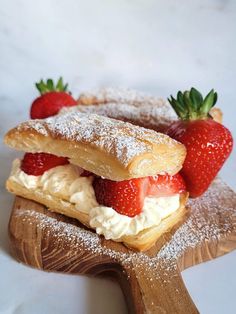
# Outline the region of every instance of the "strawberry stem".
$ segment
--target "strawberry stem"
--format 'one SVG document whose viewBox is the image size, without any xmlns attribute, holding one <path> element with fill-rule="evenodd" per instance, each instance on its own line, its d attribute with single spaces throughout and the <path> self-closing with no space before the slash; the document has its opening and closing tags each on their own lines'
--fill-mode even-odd
<svg viewBox="0 0 236 314">
<path fill-rule="evenodd" d="M 47 79 L 47 80 L 45 83 L 41 78 L 40 82 L 36 83 L 36 87 L 40 93 L 42 95 L 46 93 L 54 91 L 59 92 L 64 92 L 71 93 L 67 91 L 68 85 L 69 84 L 64 84 L 63 81 L 62 77 L 60 77 L 55 86 L 54 83 L 52 79 Z"/>
<path fill-rule="evenodd" d="M 209 111 L 215 104 L 217 100 L 217 93 L 212 89 L 207 95 L 204 99 L 201 93 L 195 88 L 191 88 L 190 91 L 178 92 L 176 99 L 171 95 L 168 100 L 172 107 L 175 111 L 179 118 L 183 120 L 193 120 L 210 118 Z"/>
</svg>

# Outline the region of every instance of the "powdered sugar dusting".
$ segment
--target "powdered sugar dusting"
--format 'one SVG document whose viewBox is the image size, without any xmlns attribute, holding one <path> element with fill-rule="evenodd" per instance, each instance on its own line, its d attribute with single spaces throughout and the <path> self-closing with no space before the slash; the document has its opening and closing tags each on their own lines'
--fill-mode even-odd
<svg viewBox="0 0 236 314">
<path fill-rule="evenodd" d="M 217 179 L 209 190 L 200 198 L 190 200 L 188 206 L 190 209 L 190 216 L 187 220 L 176 232 L 173 236 L 170 242 L 163 247 L 158 254 L 159 257 L 168 260 L 175 260 L 179 257 L 189 248 L 193 248 L 199 245 L 203 241 L 211 241 L 218 240 L 219 238 L 236 231 L 236 194 L 231 190 L 219 179 Z"/>
<path fill-rule="evenodd" d="M 126 89 L 105 88 L 92 92 L 83 93 L 78 100 L 79 105 L 76 107 L 67 107 L 62 109 L 60 113 L 63 114 L 69 111 L 77 111 L 87 113 L 94 113 L 116 119 L 129 122 L 140 126 L 156 130 L 157 131 L 163 131 L 172 121 L 178 119 L 174 111 L 169 104 L 169 103 L 160 98 L 157 98 L 134 90 Z"/>
<path fill-rule="evenodd" d="M 173 146 L 176 142 L 168 137 L 169 136 L 154 131 L 135 126 L 131 124 L 101 116 L 94 114 L 88 114 L 77 112 L 70 112 L 63 115 L 56 116 L 42 120 L 32 120 L 19 125 L 18 130 L 31 128 L 35 130 L 40 134 L 45 135 L 50 135 L 54 138 L 60 137 L 62 139 L 70 141 L 74 143 L 78 142 L 86 144 L 90 144 L 117 158 L 123 165 L 127 166 L 135 156 L 145 153 L 153 151 L 153 144 L 157 145 L 162 144 Z"/>
<path fill-rule="evenodd" d="M 132 89 L 119 87 L 117 88 L 109 87 L 105 87 L 107 88 L 103 88 L 87 91 L 81 94 L 78 100 L 79 104 L 80 103 L 91 101 L 98 103 L 116 102 L 117 103 L 126 103 L 130 102 L 138 104 L 145 101 L 150 102 L 150 101 L 154 101 L 155 98 L 151 96 L 137 91 Z"/>
<path fill-rule="evenodd" d="M 203 197 L 189 201 L 189 208 L 190 214 L 186 221 L 181 225 L 173 235 L 169 242 L 165 244 L 157 254 L 151 257 L 146 254 L 132 251 L 125 251 L 110 249 L 103 243 L 98 235 L 91 231 L 83 229 L 69 223 L 63 222 L 51 217 L 33 210 L 29 210 L 19 209 L 16 214 L 24 217 L 23 221 L 30 223 L 31 219 L 38 219 L 37 227 L 41 229 L 47 228 L 56 238 L 57 242 L 68 243 L 73 250 L 82 250 L 87 250 L 93 254 L 106 256 L 114 260 L 127 267 L 134 265 L 144 265 L 147 271 L 154 271 L 156 277 L 158 274 L 158 269 L 176 269 L 178 258 L 182 256 L 186 250 L 199 246 L 204 241 L 215 241 L 232 233 L 236 233 L 236 194 L 226 186 L 223 182 L 218 179 L 207 192 Z"/>
<path fill-rule="evenodd" d="M 146 105 L 150 104 L 158 106 L 163 106 L 164 100 L 142 92 L 127 88 L 116 88 L 109 87 L 97 89 L 93 91 L 88 91 L 81 94 L 78 100 L 78 104 L 90 104 L 94 103 L 98 104 L 107 103 L 132 104 L 137 106 L 145 104 Z"/>
<path fill-rule="evenodd" d="M 119 104 L 115 103 L 111 103 L 92 105 L 87 106 L 79 105 L 75 107 L 69 107 L 65 108 L 61 111 L 62 115 L 68 111 L 73 112 L 77 111 L 85 113 L 95 113 L 99 115 L 106 116 L 111 118 L 128 122 L 144 127 L 152 129 L 158 131 L 163 131 L 176 118 L 171 107 L 163 102 L 161 107 L 154 104 L 143 104 L 139 106 L 133 104 L 125 103 Z"/>
<path fill-rule="evenodd" d="M 20 124 L 18 128 L 20 130 L 25 129 L 25 130 L 29 128 L 33 128 L 35 130 L 39 133 L 45 136 L 48 136 L 48 132 L 45 126 L 39 121 L 41 120 L 30 120 L 27 122 L 27 126 L 25 123 Z"/>
</svg>

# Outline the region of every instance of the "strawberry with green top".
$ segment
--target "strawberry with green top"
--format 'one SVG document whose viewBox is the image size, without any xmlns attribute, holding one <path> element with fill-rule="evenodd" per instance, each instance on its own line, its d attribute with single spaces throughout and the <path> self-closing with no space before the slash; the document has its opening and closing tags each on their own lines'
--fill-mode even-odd
<svg viewBox="0 0 236 314">
<path fill-rule="evenodd" d="M 68 84 L 64 84 L 62 78 L 60 78 L 55 86 L 52 79 L 48 79 L 45 84 L 43 80 L 36 84 L 36 86 L 39 91 L 41 95 L 32 103 L 30 111 L 30 115 L 31 119 L 43 119 L 55 115 L 59 112 L 62 107 L 73 106 L 77 104 L 74 98 L 70 94 L 67 90 Z M 29 175 L 40 176 L 46 171 L 52 168 L 62 165 L 68 164 L 68 159 L 64 157 L 56 156 L 51 154 L 45 153 L 26 153 L 23 158 L 21 165 L 21 170 Z"/>
<path fill-rule="evenodd" d="M 30 113 L 30 117 L 33 119 L 43 119 L 55 115 L 59 112 L 62 107 L 73 106 L 77 104 L 76 100 L 71 96 L 67 89 L 68 84 L 64 84 L 62 78 L 59 79 L 56 85 L 55 85 L 52 79 L 48 79 L 45 83 L 42 79 L 39 83 L 36 83 L 36 86 L 41 95 L 36 99 L 34 101 L 31 106 Z"/>
<path fill-rule="evenodd" d="M 209 113 L 210 109 L 214 106 L 217 100 L 217 93 L 211 90 L 205 98 L 202 97 L 201 93 L 194 88 L 190 88 L 192 89 L 183 93 L 179 91 L 176 99 L 172 96 L 168 100 L 180 119 L 172 124 L 167 131 L 167 134 L 171 137 L 184 144 L 187 150 L 187 154 L 181 173 L 186 183 L 186 185 L 191 197 L 197 197 L 203 194 L 207 189 L 231 153 L 233 145 L 233 139 L 229 130 L 221 124 L 213 120 Z"/>
</svg>

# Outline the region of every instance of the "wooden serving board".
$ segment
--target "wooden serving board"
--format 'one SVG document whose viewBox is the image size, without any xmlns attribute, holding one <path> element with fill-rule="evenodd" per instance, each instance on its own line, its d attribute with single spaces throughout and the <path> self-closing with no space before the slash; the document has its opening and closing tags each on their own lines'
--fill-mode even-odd
<svg viewBox="0 0 236 314">
<path fill-rule="evenodd" d="M 199 313 L 190 297 L 181 277 L 181 271 L 202 262 L 215 258 L 231 251 L 236 248 L 236 194 L 224 183 L 218 179 L 202 198 L 189 201 L 189 215 L 183 223 L 161 237 L 153 248 L 146 253 L 138 253 L 130 250 L 121 244 L 109 241 L 86 229 L 75 220 L 50 212 L 44 207 L 32 201 L 17 197 L 14 204 L 9 224 L 9 232 L 13 254 L 19 261 L 31 266 L 48 271 L 55 271 L 67 273 L 82 274 L 97 276 L 107 276 L 118 281 L 124 293 L 130 313 Z"/>
</svg>

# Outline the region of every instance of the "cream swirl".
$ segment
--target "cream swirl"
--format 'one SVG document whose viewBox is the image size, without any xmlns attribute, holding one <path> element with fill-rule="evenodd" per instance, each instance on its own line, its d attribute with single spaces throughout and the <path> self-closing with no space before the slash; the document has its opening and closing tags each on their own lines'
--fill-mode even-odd
<svg viewBox="0 0 236 314">
<path fill-rule="evenodd" d="M 135 235 L 145 229 L 158 225 L 161 221 L 179 208 L 180 202 L 179 194 L 168 197 L 146 197 L 144 201 L 144 206 L 140 214 L 132 218 L 125 215 L 121 215 L 112 208 L 99 205 L 96 200 L 95 194 L 92 183 L 93 177 L 81 177 L 82 170 L 80 167 L 70 164 L 55 167 L 45 172 L 40 176 L 29 175 L 20 169 L 21 160 L 16 159 L 13 163 L 10 179 L 32 190 L 40 189 L 44 191 L 48 194 L 54 195 L 61 199 L 74 204 L 76 209 L 89 215 L 89 223 L 92 228 L 95 228 L 97 233 L 104 235 L 106 239 L 111 239 L 116 240 L 123 236 Z"/>
<path fill-rule="evenodd" d="M 144 206 L 141 213 L 134 217 L 130 217 L 122 215 L 117 212 L 112 208 L 103 206 L 99 206 L 91 209 L 90 213 L 90 225 L 94 228 L 96 228 L 96 233 L 104 235 L 106 239 L 118 239 L 125 235 L 126 236 L 139 234 L 138 233 L 143 230 L 160 224 L 161 220 L 165 218 L 178 209 L 180 204 L 180 199 L 179 194 L 175 194 L 175 195 L 167 197 L 146 197 L 144 201 Z"/>
<path fill-rule="evenodd" d="M 93 178 L 91 177 L 82 177 L 80 176 L 83 171 L 83 169 L 77 166 L 70 164 L 55 167 L 47 171 L 45 171 L 43 175 L 39 176 L 28 175 L 23 171 L 20 168 L 21 161 L 17 158 L 13 163 L 12 171 L 10 177 L 13 180 L 29 189 L 41 189 L 47 193 L 58 197 L 75 205 L 76 209 L 82 212 L 89 213 L 90 209 L 98 205 L 92 184 Z"/>
</svg>

